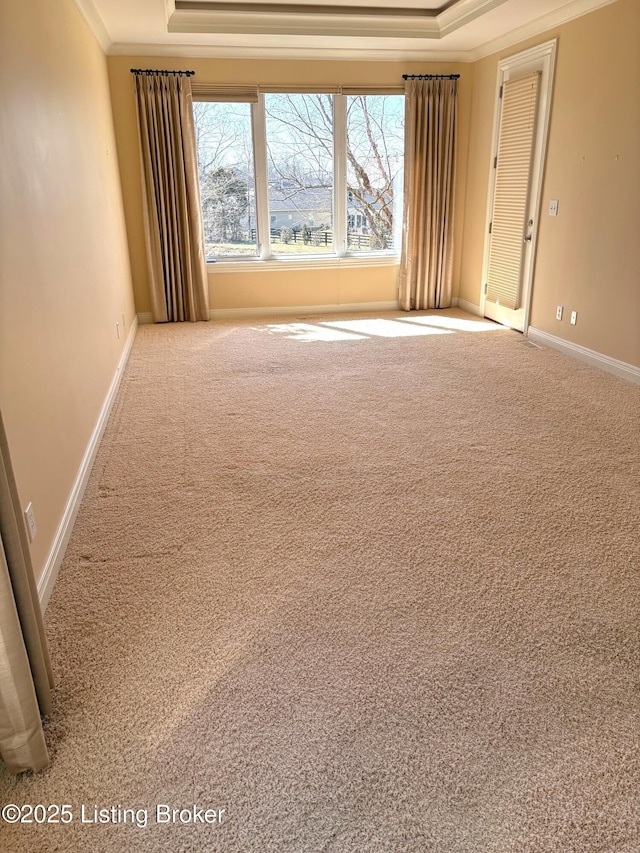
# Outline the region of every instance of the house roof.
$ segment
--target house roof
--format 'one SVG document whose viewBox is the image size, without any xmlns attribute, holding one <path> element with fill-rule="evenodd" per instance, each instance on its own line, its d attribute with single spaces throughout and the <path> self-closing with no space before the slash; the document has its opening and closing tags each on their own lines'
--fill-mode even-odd
<svg viewBox="0 0 640 853">
<path fill-rule="evenodd" d="M 316 211 L 330 211 L 332 207 L 332 188 L 322 187 L 302 189 L 298 188 L 281 188 L 269 186 L 269 205 L 272 213 L 281 212 L 318 210 Z"/>
</svg>

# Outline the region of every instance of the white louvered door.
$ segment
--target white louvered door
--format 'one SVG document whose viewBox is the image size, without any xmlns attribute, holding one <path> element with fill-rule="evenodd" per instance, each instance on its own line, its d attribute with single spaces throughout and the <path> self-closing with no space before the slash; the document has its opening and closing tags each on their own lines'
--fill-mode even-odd
<svg viewBox="0 0 640 853">
<path fill-rule="evenodd" d="M 537 126 L 537 114 L 540 74 L 536 72 L 503 83 L 497 155 L 494 162 L 495 180 L 490 229 L 490 245 L 485 290 L 485 316 L 522 331 L 524 326 L 524 307 L 525 295 L 523 286 L 527 264 L 532 263 L 531 247 L 535 216 L 531 188 L 532 164 Z"/>
</svg>

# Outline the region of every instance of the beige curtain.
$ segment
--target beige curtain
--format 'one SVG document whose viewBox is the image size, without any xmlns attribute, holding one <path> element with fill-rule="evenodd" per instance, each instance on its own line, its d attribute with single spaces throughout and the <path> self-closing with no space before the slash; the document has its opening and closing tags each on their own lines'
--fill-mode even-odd
<svg viewBox="0 0 640 853">
<path fill-rule="evenodd" d="M 36 585 L 34 580 L 25 528 L 10 460 L 4 425 L 0 416 L 0 714 L 0 753 L 10 772 L 19 773 L 28 769 L 38 771 L 47 766 L 49 762 L 41 721 L 41 714 L 49 713 L 51 706 L 50 689 L 53 682 Z"/>
<path fill-rule="evenodd" d="M 454 207 L 457 129 L 457 79 L 441 79 L 406 80 L 404 211 L 401 259 L 399 279 L 399 301 L 404 310 L 451 307 Z"/>
<path fill-rule="evenodd" d="M 209 320 L 208 289 L 191 90 L 188 76 L 157 73 L 134 74 L 140 140 L 145 230 L 153 316 L 155 322 Z"/>
</svg>

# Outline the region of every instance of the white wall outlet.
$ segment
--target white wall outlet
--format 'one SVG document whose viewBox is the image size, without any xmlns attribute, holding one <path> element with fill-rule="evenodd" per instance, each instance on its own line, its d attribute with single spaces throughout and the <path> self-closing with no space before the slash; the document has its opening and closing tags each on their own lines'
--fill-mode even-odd
<svg viewBox="0 0 640 853">
<path fill-rule="evenodd" d="M 556 311 L 556 319 L 561 321 L 563 316 L 563 307 L 564 306 L 558 305 Z"/>
<path fill-rule="evenodd" d="M 120 324 L 118 323 L 116 323 L 116 329 L 118 340 L 120 337 Z"/>
<path fill-rule="evenodd" d="M 549 215 L 552 216 L 557 216 L 558 214 L 558 200 L 550 200 L 549 205 Z"/>
<path fill-rule="evenodd" d="M 577 321 L 577 311 L 572 311 L 571 313 L 570 322 L 572 325 L 576 325 Z"/>
<path fill-rule="evenodd" d="M 27 530 L 30 542 L 33 542 L 36 536 L 37 532 L 37 526 L 33 509 L 31 501 L 26 508 L 24 512 L 27 526 Z"/>
</svg>

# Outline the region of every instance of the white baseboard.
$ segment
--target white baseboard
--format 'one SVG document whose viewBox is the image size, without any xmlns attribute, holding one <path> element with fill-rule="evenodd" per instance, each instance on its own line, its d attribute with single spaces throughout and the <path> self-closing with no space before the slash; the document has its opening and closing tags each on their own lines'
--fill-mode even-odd
<svg viewBox="0 0 640 853">
<path fill-rule="evenodd" d="M 399 310 L 399 303 L 395 301 L 386 302 L 296 306 L 264 307 L 239 309 L 210 309 L 209 314 L 210 319 L 236 319 L 258 317 L 321 314 L 371 312 Z"/>
<path fill-rule="evenodd" d="M 42 611 L 45 611 L 57 577 L 90 474 L 91 470 L 115 397 L 126 364 L 135 338 L 138 325 L 138 318 L 134 317 L 132 324 L 113 378 L 100 412 L 98 419 L 88 444 L 50 551 L 38 584 L 38 594 Z"/>
<path fill-rule="evenodd" d="M 557 350 L 575 358 L 632 382 L 640 385 L 640 368 L 555 336 L 530 326 L 527 332 L 527 337 L 533 341 Z"/>
<path fill-rule="evenodd" d="M 257 317 L 282 316 L 334 313 L 350 313 L 400 310 L 399 301 L 389 301 L 387 302 L 359 303 L 323 305 L 289 306 L 276 306 L 249 308 L 209 309 L 209 320 L 237 319 Z M 451 307 L 457 307 L 471 314 L 483 316 L 479 306 L 466 300 L 453 297 Z M 142 312 L 137 314 L 138 324 L 153 324 L 153 315 L 149 312 Z"/>
<path fill-rule="evenodd" d="M 466 312 L 478 316 L 483 316 L 479 306 L 464 299 L 458 297 L 457 302 L 457 307 Z"/>
</svg>

